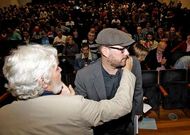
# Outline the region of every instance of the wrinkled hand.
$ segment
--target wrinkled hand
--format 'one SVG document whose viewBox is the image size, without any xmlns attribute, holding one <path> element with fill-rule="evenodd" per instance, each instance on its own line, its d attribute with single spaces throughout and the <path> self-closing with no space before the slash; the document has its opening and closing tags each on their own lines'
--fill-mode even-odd
<svg viewBox="0 0 190 135">
<path fill-rule="evenodd" d="M 131 71 L 132 70 L 133 62 L 132 57 L 129 56 L 127 60 L 126 59 L 126 64 L 124 68 L 125 69 L 127 69 Z"/>
<path fill-rule="evenodd" d="M 75 92 L 71 85 L 70 84 L 68 88 L 63 82 L 63 86 L 62 91 L 60 94 L 60 95 L 64 95 L 71 96 L 75 95 Z"/>
</svg>

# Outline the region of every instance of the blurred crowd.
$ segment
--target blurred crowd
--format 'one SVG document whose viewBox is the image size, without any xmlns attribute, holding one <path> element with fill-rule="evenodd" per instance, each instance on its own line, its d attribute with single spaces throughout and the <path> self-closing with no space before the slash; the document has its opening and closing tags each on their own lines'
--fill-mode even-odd
<svg viewBox="0 0 190 135">
<path fill-rule="evenodd" d="M 176 52 L 180 52 L 170 58 L 170 64 L 174 64 L 179 57 L 190 54 L 185 53 L 190 51 L 188 46 L 182 51 L 178 48 L 181 48 L 179 44 L 186 43 L 190 30 L 189 26 L 190 22 L 190 11 L 186 8 L 182 8 L 182 3 L 173 3 L 172 1 L 167 5 L 164 3 L 160 3 L 155 0 L 139 0 L 97 1 L 67 0 L 57 1 L 41 1 L 34 3 L 29 3 L 23 6 L 19 7 L 12 5 L 8 7 L 0 8 L 0 45 L 3 46 L 2 41 L 19 41 L 19 45 L 26 45 L 34 43 L 38 43 L 44 45 L 50 44 L 57 48 L 59 55 L 62 61 L 68 61 L 77 71 L 79 67 L 76 67 L 75 59 L 75 55 L 81 53 L 84 44 L 88 44 L 90 53 L 97 55 L 95 58 L 99 56 L 97 46 L 95 39 L 98 32 L 104 28 L 113 27 L 121 30 L 129 34 L 133 39 L 141 44 L 148 49 L 148 52 L 158 48 L 159 42 L 166 42 L 167 46 L 161 49 L 167 50 L 172 55 Z M 87 63 L 84 63 L 82 67 Z"/>
</svg>

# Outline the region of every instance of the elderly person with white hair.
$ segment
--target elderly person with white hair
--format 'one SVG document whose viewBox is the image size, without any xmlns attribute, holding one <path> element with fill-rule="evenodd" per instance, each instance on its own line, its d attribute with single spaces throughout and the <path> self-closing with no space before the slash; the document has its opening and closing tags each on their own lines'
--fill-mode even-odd
<svg viewBox="0 0 190 135">
<path fill-rule="evenodd" d="M 132 107 L 132 100 L 135 81 L 135 77 L 129 70 L 131 66 L 128 64 L 124 69 L 121 82 L 115 97 L 110 100 L 103 100 L 99 102 L 86 99 L 81 96 L 77 96 L 73 94 L 73 90 L 71 86 L 68 88 L 61 80 L 61 69 L 58 65 L 57 52 L 55 48 L 49 46 L 32 45 L 28 46 L 21 46 L 17 49 L 13 50 L 11 54 L 6 57 L 3 69 L 4 75 L 8 81 L 9 90 L 13 96 L 17 98 L 18 100 L 4 106 L 0 110 L 0 115 L 1 119 L 0 126 L 0 135 L 27 135 L 31 134 L 44 135 L 71 135 L 76 134 L 80 135 L 89 134 L 93 134 L 92 127 L 96 126 L 113 119 L 116 119 L 130 112 Z M 46 92 L 53 93 L 48 95 L 43 94 Z"/>
</svg>

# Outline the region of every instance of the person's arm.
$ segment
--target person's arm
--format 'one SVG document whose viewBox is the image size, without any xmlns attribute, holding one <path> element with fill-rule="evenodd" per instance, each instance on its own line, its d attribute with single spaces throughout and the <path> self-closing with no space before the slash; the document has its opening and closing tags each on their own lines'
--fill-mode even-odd
<svg viewBox="0 0 190 135">
<path fill-rule="evenodd" d="M 130 112 L 131 112 L 132 106 L 133 96 L 135 84 L 135 77 L 128 69 L 124 69 L 122 77 L 120 83 L 120 85 L 115 95 L 115 97 L 110 100 L 102 100 L 98 102 L 96 101 L 85 99 L 84 98 L 82 99 L 84 103 L 81 110 L 81 114 L 82 120 L 83 120 L 91 126 L 97 126 L 104 123 L 105 122 L 107 122 L 113 119 L 118 119 L 118 118 L 127 114 Z"/>
</svg>

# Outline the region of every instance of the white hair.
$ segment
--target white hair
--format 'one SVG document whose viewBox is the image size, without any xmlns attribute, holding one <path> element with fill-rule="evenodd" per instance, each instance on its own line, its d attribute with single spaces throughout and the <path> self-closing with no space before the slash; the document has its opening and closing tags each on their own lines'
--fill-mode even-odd
<svg viewBox="0 0 190 135">
<path fill-rule="evenodd" d="M 18 98 L 19 99 L 27 99 L 36 97 L 42 94 L 44 90 L 43 91 L 42 85 L 39 84 L 39 79 L 44 79 L 42 80 L 46 83 L 50 83 L 51 79 L 52 73 L 51 71 L 53 67 L 57 66 L 58 63 L 57 58 L 57 51 L 55 48 L 48 46 L 43 46 L 36 44 L 35 45 L 21 46 L 16 49 L 12 51 L 11 55 L 7 56 L 5 59 L 3 70 L 4 75 L 8 81 L 8 88 L 12 95 Z"/>
</svg>

